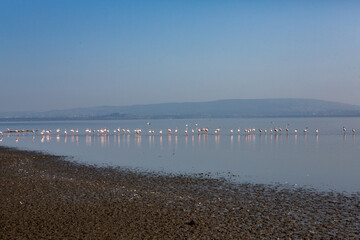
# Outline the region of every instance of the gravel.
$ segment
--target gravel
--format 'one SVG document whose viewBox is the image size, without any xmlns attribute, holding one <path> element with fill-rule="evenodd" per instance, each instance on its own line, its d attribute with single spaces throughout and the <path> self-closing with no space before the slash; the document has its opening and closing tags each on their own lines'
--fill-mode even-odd
<svg viewBox="0 0 360 240">
<path fill-rule="evenodd" d="M 157 174 L 134 171 L 118 168 L 102 168 L 74 163 L 61 156 L 55 156 L 42 153 L 0 147 L 0 239 L 77 239 L 81 238 L 92 239 L 360 239 L 360 193 L 346 194 L 334 192 L 318 192 L 314 190 L 301 188 L 291 188 L 280 185 L 240 184 L 221 179 L 210 178 L 203 174 L 195 176 Z"/>
</svg>

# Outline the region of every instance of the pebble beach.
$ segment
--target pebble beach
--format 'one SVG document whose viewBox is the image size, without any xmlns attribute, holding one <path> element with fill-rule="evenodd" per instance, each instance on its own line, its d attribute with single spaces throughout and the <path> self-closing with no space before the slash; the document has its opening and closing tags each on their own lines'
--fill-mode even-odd
<svg viewBox="0 0 360 240">
<path fill-rule="evenodd" d="M 279 185 L 268 185 L 231 182 L 225 179 L 215 179 L 202 174 L 192 176 L 171 174 L 170 175 L 135 171 L 118 168 L 105 168 L 79 164 L 64 156 L 55 156 L 43 153 L 0 147 L 0 239 L 360 239 L 360 193 L 345 194 L 336 192 L 320 192 L 311 189 L 286 187 Z"/>
</svg>

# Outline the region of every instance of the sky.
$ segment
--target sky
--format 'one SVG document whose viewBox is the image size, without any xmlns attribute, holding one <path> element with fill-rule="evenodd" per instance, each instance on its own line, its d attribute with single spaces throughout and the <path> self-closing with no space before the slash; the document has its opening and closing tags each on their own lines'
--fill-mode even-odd
<svg viewBox="0 0 360 240">
<path fill-rule="evenodd" d="M 360 1 L 339 0 L 285 1 L 211 1 L 180 0 L 176 1 L 73 1 L 1 0 L 0 5 L 0 112 L 15 111 L 39 111 L 108 105 L 112 106 L 172 102 L 193 102 L 223 99 L 287 98 L 313 98 L 360 105 Z"/>
</svg>

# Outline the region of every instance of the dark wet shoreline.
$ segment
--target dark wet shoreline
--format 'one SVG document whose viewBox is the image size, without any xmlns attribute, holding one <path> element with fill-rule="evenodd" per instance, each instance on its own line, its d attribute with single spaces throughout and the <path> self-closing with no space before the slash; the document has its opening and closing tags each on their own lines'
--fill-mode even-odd
<svg viewBox="0 0 360 240">
<path fill-rule="evenodd" d="M 314 191 L 299 188 L 291 190 L 277 186 L 250 184 L 233 184 L 224 180 L 185 176 L 161 175 L 124 170 L 86 166 L 66 161 L 61 157 L 46 154 L 0 147 L 0 239 L 47 239 L 51 238 L 122 239 L 294 239 L 360 239 L 360 208 L 359 193 L 348 196 L 338 193 L 325 194 Z"/>
</svg>

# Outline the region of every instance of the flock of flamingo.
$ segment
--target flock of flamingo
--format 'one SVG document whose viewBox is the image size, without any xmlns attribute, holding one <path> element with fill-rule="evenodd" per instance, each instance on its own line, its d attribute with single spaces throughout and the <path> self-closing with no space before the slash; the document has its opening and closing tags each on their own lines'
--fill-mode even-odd
<svg viewBox="0 0 360 240">
<path fill-rule="evenodd" d="M 132 130 L 128 129 L 124 129 L 118 128 L 112 131 L 107 128 L 95 129 L 91 129 L 87 128 L 85 131 L 85 135 L 102 135 L 117 134 L 141 136 L 144 132 L 139 128 Z M 245 135 L 251 135 L 257 132 L 261 135 L 262 134 L 266 135 L 267 134 L 281 134 L 284 130 L 280 127 L 269 128 L 269 130 L 260 128 L 257 130 L 254 128 L 244 128 L 242 132 L 240 128 L 235 129 L 231 129 L 227 134 L 234 135 L 232 134 Z M 52 132 L 51 130 L 38 130 L 40 129 L 32 130 L 13 130 L 7 129 L 4 133 L 0 130 L 0 138 L 2 138 L 4 134 L 9 134 L 13 133 L 17 135 L 27 133 L 39 134 L 42 136 L 51 136 Z M 198 135 L 209 134 L 210 132 L 209 128 L 199 128 L 197 123 L 194 128 L 190 130 L 188 124 L 186 124 L 186 129 L 184 131 L 185 136 L 197 134 Z M 152 129 L 148 130 L 148 135 L 153 136 L 157 134 L 161 137 L 163 134 L 172 135 L 176 135 L 180 134 L 177 128 L 173 129 L 169 128 L 165 131 L 161 130 L 156 131 Z M 70 135 L 74 136 L 79 134 L 79 129 L 70 129 L 68 132 L 66 129 L 62 132 L 58 127 L 55 132 L 58 137 L 61 134 L 65 136 Z M 214 129 L 213 134 L 215 135 L 219 135 L 221 131 L 221 127 Z M 307 134 L 309 129 L 308 126 L 302 130 L 303 134 Z M 286 127 L 285 132 L 287 135 L 291 134 L 289 129 L 290 128 Z M 297 135 L 300 131 L 297 129 L 293 129 L 293 134 Z M 342 130 L 345 135 L 348 132 L 345 126 Z M 317 136 L 319 132 L 317 128 L 314 132 Z M 355 134 L 356 131 L 353 127 L 352 134 Z M 151 123 L 147 123 L 147 125 L 151 125 Z"/>
</svg>

